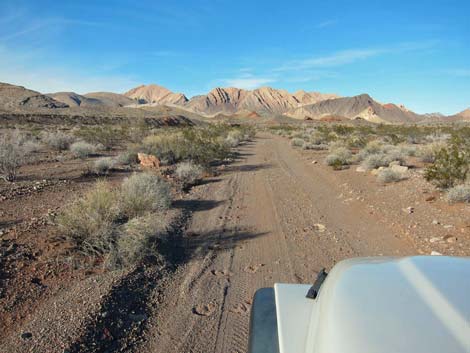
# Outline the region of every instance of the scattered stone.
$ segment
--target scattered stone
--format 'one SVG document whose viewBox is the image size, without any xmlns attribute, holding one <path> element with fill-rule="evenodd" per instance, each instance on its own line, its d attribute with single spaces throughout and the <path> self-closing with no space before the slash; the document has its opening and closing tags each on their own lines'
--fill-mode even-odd
<svg viewBox="0 0 470 353">
<path fill-rule="evenodd" d="M 429 239 L 430 244 L 431 243 L 434 243 L 439 241 L 442 239 L 439 237 L 433 237 Z"/>
<path fill-rule="evenodd" d="M 314 160 L 310 163 L 315 164 L 319 163 L 315 160 Z"/>
<path fill-rule="evenodd" d="M 456 237 L 452 235 L 448 234 L 449 235 L 446 235 L 442 238 L 448 243 L 453 243 L 457 242 L 457 237 Z"/>
<path fill-rule="evenodd" d="M 406 213 L 411 214 L 415 213 L 414 212 L 414 207 L 410 207 L 412 206 L 408 207 L 402 210 Z"/>
<path fill-rule="evenodd" d="M 431 255 L 434 256 L 442 256 L 442 254 L 436 251 L 431 251 Z"/>
<path fill-rule="evenodd" d="M 437 220 L 433 220 L 432 223 L 434 225 L 438 225 L 441 223 Z"/>
<path fill-rule="evenodd" d="M 23 332 L 20 337 L 22 338 L 20 339 L 26 340 L 30 340 L 32 337 L 33 336 L 31 332 Z"/>
<path fill-rule="evenodd" d="M 454 228 L 453 227 L 453 225 L 444 225 L 443 227 L 446 229 Z"/>
<path fill-rule="evenodd" d="M 314 228 L 319 232 L 322 233 L 326 230 L 326 226 L 322 224 L 316 223 L 318 224 L 314 224 Z"/>
<path fill-rule="evenodd" d="M 435 199 L 437 198 L 433 195 L 427 197 L 426 196 L 425 201 L 430 202 L 437 200 Z"/>
<path fill-rule="evenodd" d="M 193 306 L 192 312 L 197 315 L 204 316 L 209 316 L 213 314 L 216 308 L 215 304 L 211 303 L 207 304 L 200 304 L 194 307 Z"/>
<path fill-rule="evenodd" d="M 359 166 L 356 168 L 356 172 L 365 172 L 367 171 L 363 166 Z"/>
<path fill-rule="evenodd" d="M 257 265 L 253 265 L 247 266 L 244 270 L 245 272 L 250 273 L 256 273 L 259 269 L 260 268 L 266 265 L 264 264 L 255 264 Z"/>
</svg>

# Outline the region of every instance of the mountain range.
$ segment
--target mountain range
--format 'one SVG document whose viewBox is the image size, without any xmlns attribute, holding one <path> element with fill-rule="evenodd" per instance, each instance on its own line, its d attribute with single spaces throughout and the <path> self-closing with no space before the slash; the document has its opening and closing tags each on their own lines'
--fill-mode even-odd
<svg viewBox="0 0 470 353">
<path fill-rule="evenodd" d="M 377 102 L 367 94 L 350 97 L 341 97 L 335 94 L 314 92 L 308 92 L 301 90 L 291 94 L 285 90 L 263 87 L 252 90 L 246 90 L 233 87 L 225 88 L 216 88 L 204 95 L 195 96 L 189 99 L 182 93 L 175 93 L 164 87 L 152 84 L 138 86 L 122 94 L 107 92 L 95 92 L 82 95 L 72 92 L 61 92 L 44 94 L 18 86 L 0 82 L 0 109 L 5 111 L 22 109 L 31 110 L 37 108 L 63 110 L 70 109 L 77 110 L 84 109 L 89 110 L 98 109 L 102 111 L 109 109 L 133 109 L 137 108 L 146 109 L 158 108 L 159 113 L 166 110 L 176 109 L 179 114 L 186 112 L 189 116 L 196 114 L 207 117 L 224 116 L 241 116 L 254 118 L 259 117 L 281 116 L 304 120 L 332 120 L 359 119 L 377 123 L 399 123 L 427 121 L 470 121 L 470 108 L 449 118 L 437 113 L 420 115 L 409 110 L 403 106 L 390 103 L 384 104 Z"/>
</svg>

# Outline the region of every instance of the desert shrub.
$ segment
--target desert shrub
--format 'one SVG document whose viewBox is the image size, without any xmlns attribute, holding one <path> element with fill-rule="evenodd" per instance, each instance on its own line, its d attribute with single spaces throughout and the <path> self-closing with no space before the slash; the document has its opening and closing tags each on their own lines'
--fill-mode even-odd
<svg viewBox="0 0 470 353">
<path fill-rule="evenodd" d="M 20 146 L 17 142 L 12 140 L 11 136 L 2 136 L 0 140 L 0 171 L 2 178 L 6 181 L 14 181 L 16 178 L 18 169 L 24 161 L 25 157 L 25 152 L 22 146 Z"/>
<path fill-rule="evenodd" d="M 118 155 L 116 159 L 118 163 L 125 165 L 130 165 L 138 163 L 138 159 L 137 152 L 135 149 L 130 148 L 123 152 Z"/>
<path fill-rule="evenodd" d="M 302 147 L 304 145 L 305 141 L 301 138 L 298 138 L 296 137 L 291 140 L 291 145 L 295 147 Z"/>
<path fill-rule="evenodd" d="M 330 150 L 330 154 L 326 157 L 325 161 L 327 165 L 331 166 L 335 169 L 340 169 L 344 166 L 349 164 L 351 159 L 352 155 L 349 149 L 343 147 L 339 147 L 332 150 Z"/>
<path fill-rule="evenodd" d="M 159 252 L 158 247 L 162 237 L 166 232 L 166 224 L 159 215 L 152 214 L 147 216 L 137 217 L 132 219 L 128 222 L 121 226 L 116 231 L 116 242 L 113 257 L 113 267 L 126 267 L 140 262 L 147 258 L 158 256 Z"/>
<path fill-rule="evenodd" d="M 94 145 L 102 145 L 104 149 L 108 150 L 123 141 L 127 141 L 129 137 L 128 134 L 129 132 L 126 126 L 107 126 L 87 127 L 83 127 L 83 126 L 74 133 L 77 138 L 84 141 Z"/>
<path fill-rule="evenodd" d="M 116 162 L 113 158 L 109 157 L 104 157 L 95 161 L 93 166 L 93 170 L 96 174 L 103 175 L 101 174 L 106 174 L 112 169 L 113 169 L 116 164 Z"/>
<path fill-rule="evenodd" d="M 177 165 L 175 172 L 175 174 L 179 180 L 181 180 L 185 186 L 193 185 L 202 178 L 204 170 L 201 166 L 193 163 L 189 161 L 190 162 L 182 162 Z"/>
<path fill-rule="evenodd" d="M 70 150 L 75 157 L 83 159 L 91 155 L 95 152 L 95 146 L 89 143 L 83 141 L 79 141 L 70 145 Z"/>
<path fill-rule="evenodd" d="M 230 131 L 225 139 L 226 143 L 231 147 L 237 147 L 240 143 L 240 142 L 244 140 L 244 134 L 239 130 L 233 130 L 231 131 Z"/>
<path fill-rule="evenodd" d="M 470 203 L 470 184 L 461 184 L 463 185 L 458 185 L 449 189 L 446 197 L 449 203 L 465 202 Z"/>
<path fill-rule="evenodd" d="M 329 142 L 328 141 L 322 133 L 318 131 L 314 131 L 310 136 L 309 139 L 310 143 L 317 145 L 323 144 L 327 142 Z"/>
<path fill-rule="evenodd" d="M 465 182 L 469 173 L 470 167 L 470 146 L 462 140 L 453 140 L 449 146 L 441 148 L 435 155 L 434 162 L 433 164 L 425 169 L 425 178 L 441 188 L 447 188 L 452 187 L 457 184 Z"/>
<path fill-rule="evenodd" d="M 440 150 L 446 146 L 445 144 L 441 143 L 432 143 L 422 147 L 417 151 L 417 155 L 419 159 L 423 162 L 428 163 L 433 163 L 435 160 L 437 154 Z"/>
<path fill-rule="evenodd" d="M 113 245 L 113 239 L 114 223 L 119 217 L 118 194 L 110 188 L 106 182 L 98 181 L 93 188 L 81 198 L 74 202 L 64 210 L 64 212 L 57 217 L 59 228 L 67 237 L 71 239 L 80 250 L 87 254 L 95 254 L 100 255 L 110 251 Z"/>
<path fill-rule="evenodd" d="M 72 136 L 63 132 L 59 131 L 57 132 L 48 132 L 44 133 L 42 137 L 42 141 L 51 148 L 61 151 L 63 150 L 67 150 L 70 146 L 75 140 L 76 139 Z"/>
<path fill-rule="evenodd" d="M 160 177 L 156 175 L 148 173 L 142 173 L 140 174 L 135 174 L 130 177 L 125 179 L 121 186 L 120 197 L 120 206 L 122 214 L 130 218 L 146 214 L 146 213 L 169 208 L 171 201 L 171 194 L 170 187 L 167 182 Z"/>
<path fill-rule="evenodd" d="M 415 146 L 407 145 L 401 145 L 400 147 L 399 145 L 400 153 L 403 154 L 405 156 L 416 156 L 417 152 L 417 148 Z"/>
<path fill-rule="evenodd" d="M 34 140 L 30 140 L 25 142 L 24 142 L 22 146 L 26 154 L 38 152 L 41 148 L 41 144 Z"/>
<path fill-rule="evenodd" d="M 325 144 L 319 144 L 305 143 L 302 148 L 306 150 L 328 150 L 329 148 L 329 146 Z"/>
<path fill-rule="evenodd" d="M 396 170 L 394 170 L 390 168 L 387 168 L 380 170 L 377 175 L 377 178 L 379 182 L 386 183 L 397 182 L 406 178 L 405 174 Z"/>
<path fill-rule="evenodd" d="M 389 157 L 386 154 L 382 153 L 375 153 L 377 154 L 372 154 L 368 156 L 362 161 L 361 166 L 368 170 L 373 169 L 380 167 L 384 167 L 389 165 L 391 161 Z"/>
</svg>

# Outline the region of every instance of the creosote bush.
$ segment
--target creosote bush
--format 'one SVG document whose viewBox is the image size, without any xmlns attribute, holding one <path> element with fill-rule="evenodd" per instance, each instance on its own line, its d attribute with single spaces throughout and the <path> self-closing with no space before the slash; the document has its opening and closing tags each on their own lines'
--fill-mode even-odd
<svg viewBox="0 0 470 353">
<path fill-rule="evenodd" d="M 425 175 L 426 180 L 430 181 L 440 188 L 447 188 L 452 187 L 460 183 L 464 183 L 466 180 L 470 170 L 470 147 L 469 142 L 459 139 L 454 139 L 448 147 L 444 147 L 436 152 L 433 164 L 426 168 Z"/>
</svg>

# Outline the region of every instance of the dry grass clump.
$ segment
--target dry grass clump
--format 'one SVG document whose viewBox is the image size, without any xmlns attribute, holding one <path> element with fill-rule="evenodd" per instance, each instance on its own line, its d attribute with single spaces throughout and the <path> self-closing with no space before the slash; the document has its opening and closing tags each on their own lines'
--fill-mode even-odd
<svg viewBox="0 0 470 353">
<path fill-rule="evenodd" d="M 73 155 L 78 158 L 82 159 L 86 158 L 95 153 L 96 149 L 97 148 L 93 145 L 89 143 L 83 141 L 79 141 L 70 145 L 70 150 Z"/>
<path fill-rule="evenodd" d="M 133 218 L 128 222 L 121 226 L 116 231 L 116 235 L 115 248 L 110 257 L 111 267 L 127 267 L 140 262 L 147 258 L 158 256 L 159 252 L 158 248 L 162 235 L 167 233 L 167 225 L 164 219 L 154 214 Z"/>
<path fill-rule="evenodd" d="M 193 185 L 200 180 L 203 176 L 204 170 L 201 166 L 194 163 L 190 161 L 185 161 L 187 162 L 182 162 L 176 165 L 175 174 L 178 179 L 182 182 L 185 187 Z"/>
<path fill-rule="evenodd" d="M 449 189 L 447 192 L 446 199 L 447 197 L 448 202 L 452 203 L 463 202 L 470 203 L 470 184 L 461 184 L 463 185 L 458 185 Z"/>
<path fill-rule="evenodd" d="M 101 175 L 107 174 L 108 172 L 114 168 L 116 164 L 116 160 L 110 157 L 104 157 L 95 161 L 93 166 L 93 170 L 96 174 Z"/>
<path fill-rule="evenodd" d="M 57 219 L 60 230 L 75 244 L 76 248 L 84 254 L 103 257 L 111 267 L 132 265 L 153 253 L 157 257 L 158 251 L 155 243 L 150 241 L 161 234 L 166 228 L 164 217 L 159 212 L 168 208 L 171 202 L 169 185 L 157 175 L 145 174 L 136 174 L 125 180 L 119 188 L 112 189 L 106 181 L 98 181 L 92 189 L 81 198 L 75 201 L 60 214 Z"/>
<path fill-rule="evenodd" d="M 398 171 L 391 168 L 387 168 L 380 170 L 377 175 L 377 178 L 379 182 L 386 183 L 397 182 L 407 178 L 406 174 Z"/>
<path fill-rule="evenodd" d="M 58 224 L 63 233 L 73 241 L 79 250 L 87 254 L 101 255 L 110 251 L 113 245 L 113 238 L 114 225 L 120 214 L 118 194 L 104 181 L 98 181 L 92 189 L 81 198 L 77 200 L 67 207 L 64 211 L 58 218 Z"/>
<path fill-rule="evenodd" d="M 71 144 L 75 141 L 75 137 L 73 136 L 60 131 L 56 131 L 58 132 L 47 132 L 43 133 L 42 137 L 42 141 L 48 146 L 53 149 L 61 151 L 66 150 L 70 147 Z"/>
<path fill-rule="evenodd" d="M 148 173 L 141 173 L 139 174 L 135 174 L 130 177 L 125 179 L 121 186 L 120 193 L 120 206 L 122 214 L 130 218 L 144 215 L 150 212 L 154 212 L 160 210 L 168 209 L 171 203 L 171 194 L 170 187 L 167 182 L 160 177 L 156 175 Z"/>
<path fill-rule="evenodd" d="M 296 137 L 291 140 L 291 145 L 294 147 L 303 147 L 305 143 L 305 142 L 306 141 L 301 138 Z"/>
<path fill-rule="evenodd" d="M 138 160 L 137 149 L 132 147 L 129 147 L 129 148 L 118 155 L 116 159 L 117 163 L 119 163 L 123 165 L 130 165 L 135 164 L 139 162 Z"/>
<path fill-rule="evenodd" d="M 2 178 L 6 181 L 14 181 L 17 176 L 18 169 L 24 162 L 26 153 L 23 147 L 9 135 L 3 135 L 0 140 L 0 173 Z"/>
<path fill-rule="evenodd" d="M 350 164 L 351 160 L 352 154 L 350 150 L 344 147 L 336 147 L 332 149 L 330 149 L 330 153 L 326 158 L 325 160 L 326 164 L 333 167 L 333 169 L 341 169 L 345 166 Z"/>
</svg>

